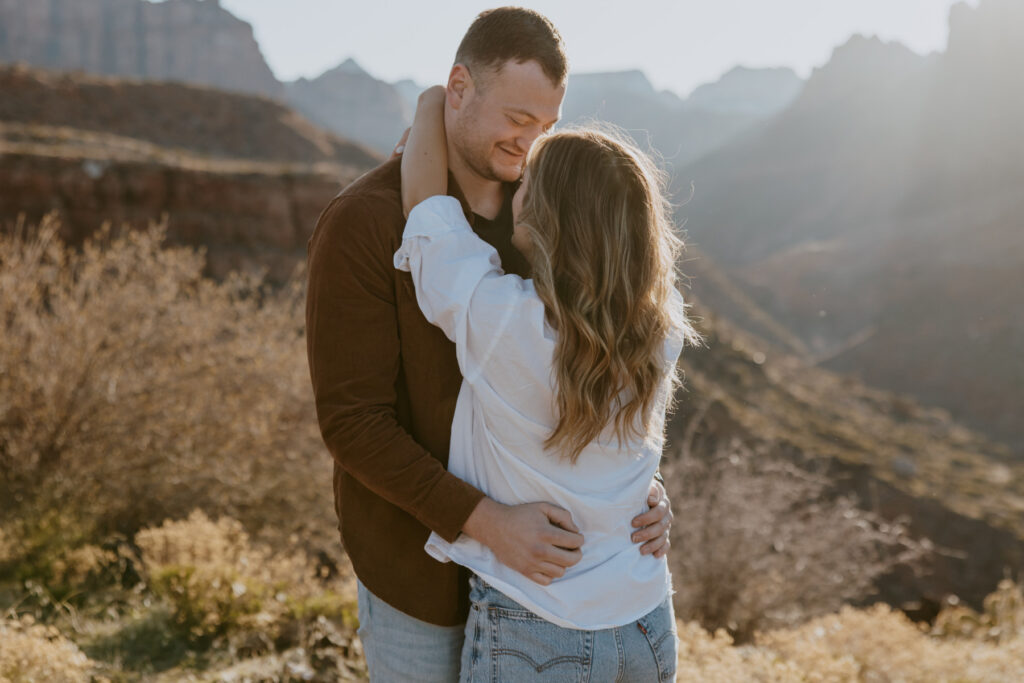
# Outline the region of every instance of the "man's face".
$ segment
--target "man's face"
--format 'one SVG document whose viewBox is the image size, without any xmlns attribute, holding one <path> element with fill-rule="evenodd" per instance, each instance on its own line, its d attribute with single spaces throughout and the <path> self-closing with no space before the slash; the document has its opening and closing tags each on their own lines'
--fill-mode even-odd
<svg viewBox="0 0 1024 683">
<path fill-rule="evenodd" d="M 471 74 L 471 83 L 463 92 L 448 131 L 453 147 L 472 171 L 485 180 L 512 182 L 520 177 L 529 148 L 538 136 L 550 129 L 558 121 L 565 85 L 553 85 L 536 60 L 522 63 L 506 62 L 498 69 L 492 69 L 483 74 Z"/>
</svg>

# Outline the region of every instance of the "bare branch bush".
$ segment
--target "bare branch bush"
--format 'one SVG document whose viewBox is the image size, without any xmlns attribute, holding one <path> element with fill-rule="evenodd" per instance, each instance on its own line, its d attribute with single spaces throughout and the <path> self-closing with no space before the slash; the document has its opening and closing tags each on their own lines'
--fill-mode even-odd
<svg viewBox="0 0 1024 683">
<path fill-rule="evenodd" d="M 9 541 L 22 543 L 22 555 L 42 552 L 56 542 L 68 547 L 113 529 L 127 535 L 166 518 L 182 518 L 195 508 L 240 519 L 250 531 L 302 536 L 336 546 L 331 497 L 331 465 L 317 431 L 303 340 L 304 278 L 299 270 L 284 289 L 270 290 L 260 275 L 235 273 L 219 284 L 203 277 L 204 251 L 164 245 L 166 221 L 116 235 L 107 224 L 78 251 L 60 241 L 58 219 L 48 215 L 37 228 L 20 223 L 0 240 L 0 500 L 0 526 L 6 526 Z"/>
<path fill-rule="evenodd" d="M 797 625 L 812 617 L 837 611 L 845 602 L 868 593 L 873 581 L 899 563 L 918 568 L 929 547 L 910 538 L 904 522 L 888 522 L 857 507 L 854 497 L 831 495 L 828 480 L 773 454 L 768 446 L 753 447 L 735 438 L 719 442 L 709 454 L 697 456 L 688 447 L 663 467 L 675 514 L 672 531 L 672 566 L 677 614 L 684 620 L 696 620 L 712 633 L 723 627 L 737 643 L 750 642 L 757 630 Z"/>
</svg>

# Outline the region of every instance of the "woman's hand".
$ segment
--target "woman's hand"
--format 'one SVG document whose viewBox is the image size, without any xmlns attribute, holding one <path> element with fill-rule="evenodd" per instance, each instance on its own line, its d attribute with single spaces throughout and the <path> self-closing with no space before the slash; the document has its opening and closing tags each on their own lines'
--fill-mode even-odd
<svg viewBox="0 0 1024 683">
<path fill-rule="evenodd" d="M 643 543 L 640 550 L 641 554 L 651 554 L 659 558 L 667 554 L 670 548 L 670 531 L 673 515 L 670 502 L 664 487 L 661 483 L 656 480 L 651 483 L 648 500 L 649 510 L 641 515 L 635 517 L 632 523 L 637 530 L 632 535 L 631 540 L 635 543 Z"/>
<path fill-rule="evenodd" d="M 406 128 L 399 141 L 397 142 L 390 159 L 393 159 L 402 156 L 403 151 L 411 130 L 411 128 Z"/>
<path fill-rule="evenodd" d="M 401 168 L 403 212 L 407 216 L 414 206 L 429 197 L 447 193 L 447 144 L 444 126 L 444 105 L 446 90 L 441 86 L 433 86 L 420 94 L 414 120 L 402 152 Z"/>
</svg>

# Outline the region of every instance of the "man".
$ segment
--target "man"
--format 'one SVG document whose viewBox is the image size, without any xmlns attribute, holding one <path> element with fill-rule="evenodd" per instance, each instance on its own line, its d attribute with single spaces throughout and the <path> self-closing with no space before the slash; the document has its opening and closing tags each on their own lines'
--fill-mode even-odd
<svg viewBox="0 0 1024 683">
<path fill-rule="evenodd" d="M 510 506 L 500 504 L 446 471 L 451 424 L 461 379 L 452 343 L 421 315 L 409 273 L 393 268 L 393 254 L 400 246 L 404 223 L 400 192 L 400 161 L 394 158 L 351 184 L 326 207 L 308 244 L 307 342 L 311 375 L 321 433 L 333 457 L 335 503 L 343 542 L 359 580 L 360 633 L 373 681 L 456 681 L 468 605 L 468 575 L 461 566 L 434 561 L 423 549 L 431 529 L 450 542 L 463 532 L 491 548 L 499 561 L 539 583 L 549 583 L 580 559 L 583 541 L 568 512 L 544 502 Z M 528 277 L 528 265 L 511 243 L 511 195 L 532 142 L 557 121 L 568 71 L 561 38 L 549 21 L 532 10 L 501 8 L 482 13 L 465 33 L 448 80 L 445 113 L 449 162 L 449 193 L 459 199 L 475 232 L 498 249 L 505 271 Z M 652 483 L 651 510 L 633 520 L 641 553 L 667 553 L 671 514 L 662 486 Z"/>
</svg>

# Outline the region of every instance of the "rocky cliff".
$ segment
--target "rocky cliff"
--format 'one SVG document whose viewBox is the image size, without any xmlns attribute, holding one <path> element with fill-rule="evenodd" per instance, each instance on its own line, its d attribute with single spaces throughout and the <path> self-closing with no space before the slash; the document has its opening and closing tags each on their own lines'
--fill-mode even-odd
<svg viewBox="0 0 1024 683">
<path fill-rule="evenodd" d="M 169 241 L 207 247 L 209 273 L 220 277 L 235 268 L 267 266 L 271 280 L 283 280 L 305 253 L 305 243 L 323 206 L 349 181 L 378 162 L 380 158 L 360 146 L 322 130 L 292 110 L 268 98 L 171 83 L 150 83 L 17 67 L 0 67 L 0 210 L 0 228 L 11 226 L 20 216 L 33 223 L 52 210 L 61 216 L 65 239 L 76 244 L 106 222 L 139 226 L 167 215 Z"/>
<path fill-rule="evenodd" d="M 207 254 L 207 274 L 220 279 L 231 270 L 265 268 L 271 282 L 283 282 L 297 263 L 305 259 L 305 247 L 320 211 L 353 176 L 342 177 L 309 169 L 283 169 L 254 165 L 238 168 L 200 168 L 164 162 L 102 159 L 91 155 L 79 158 L 33 154 L 5 153 L 0 164 L 0 226 L 13 224 L 19 214 L 32 224 L 49 211 L 61 216 L 63 238 L 76 245 L 106 222 L 137 227 L 167 216 L 169 243 L 205 247 Z"/>
<path fill-rule="evenodd" d="M 284 91 L 261 55 L 250 25 L 223 9 L 217 0 L 167 0 L 157 3 L 140 0 L 49 0 L 43 1 L 1 0 L 0 5 L 0 62 L 23 61 L 34 65 L 153 80 L 169 80 L 211 85 L 225 90 L 248 92 L 280 97 Z"/>
</svg>

